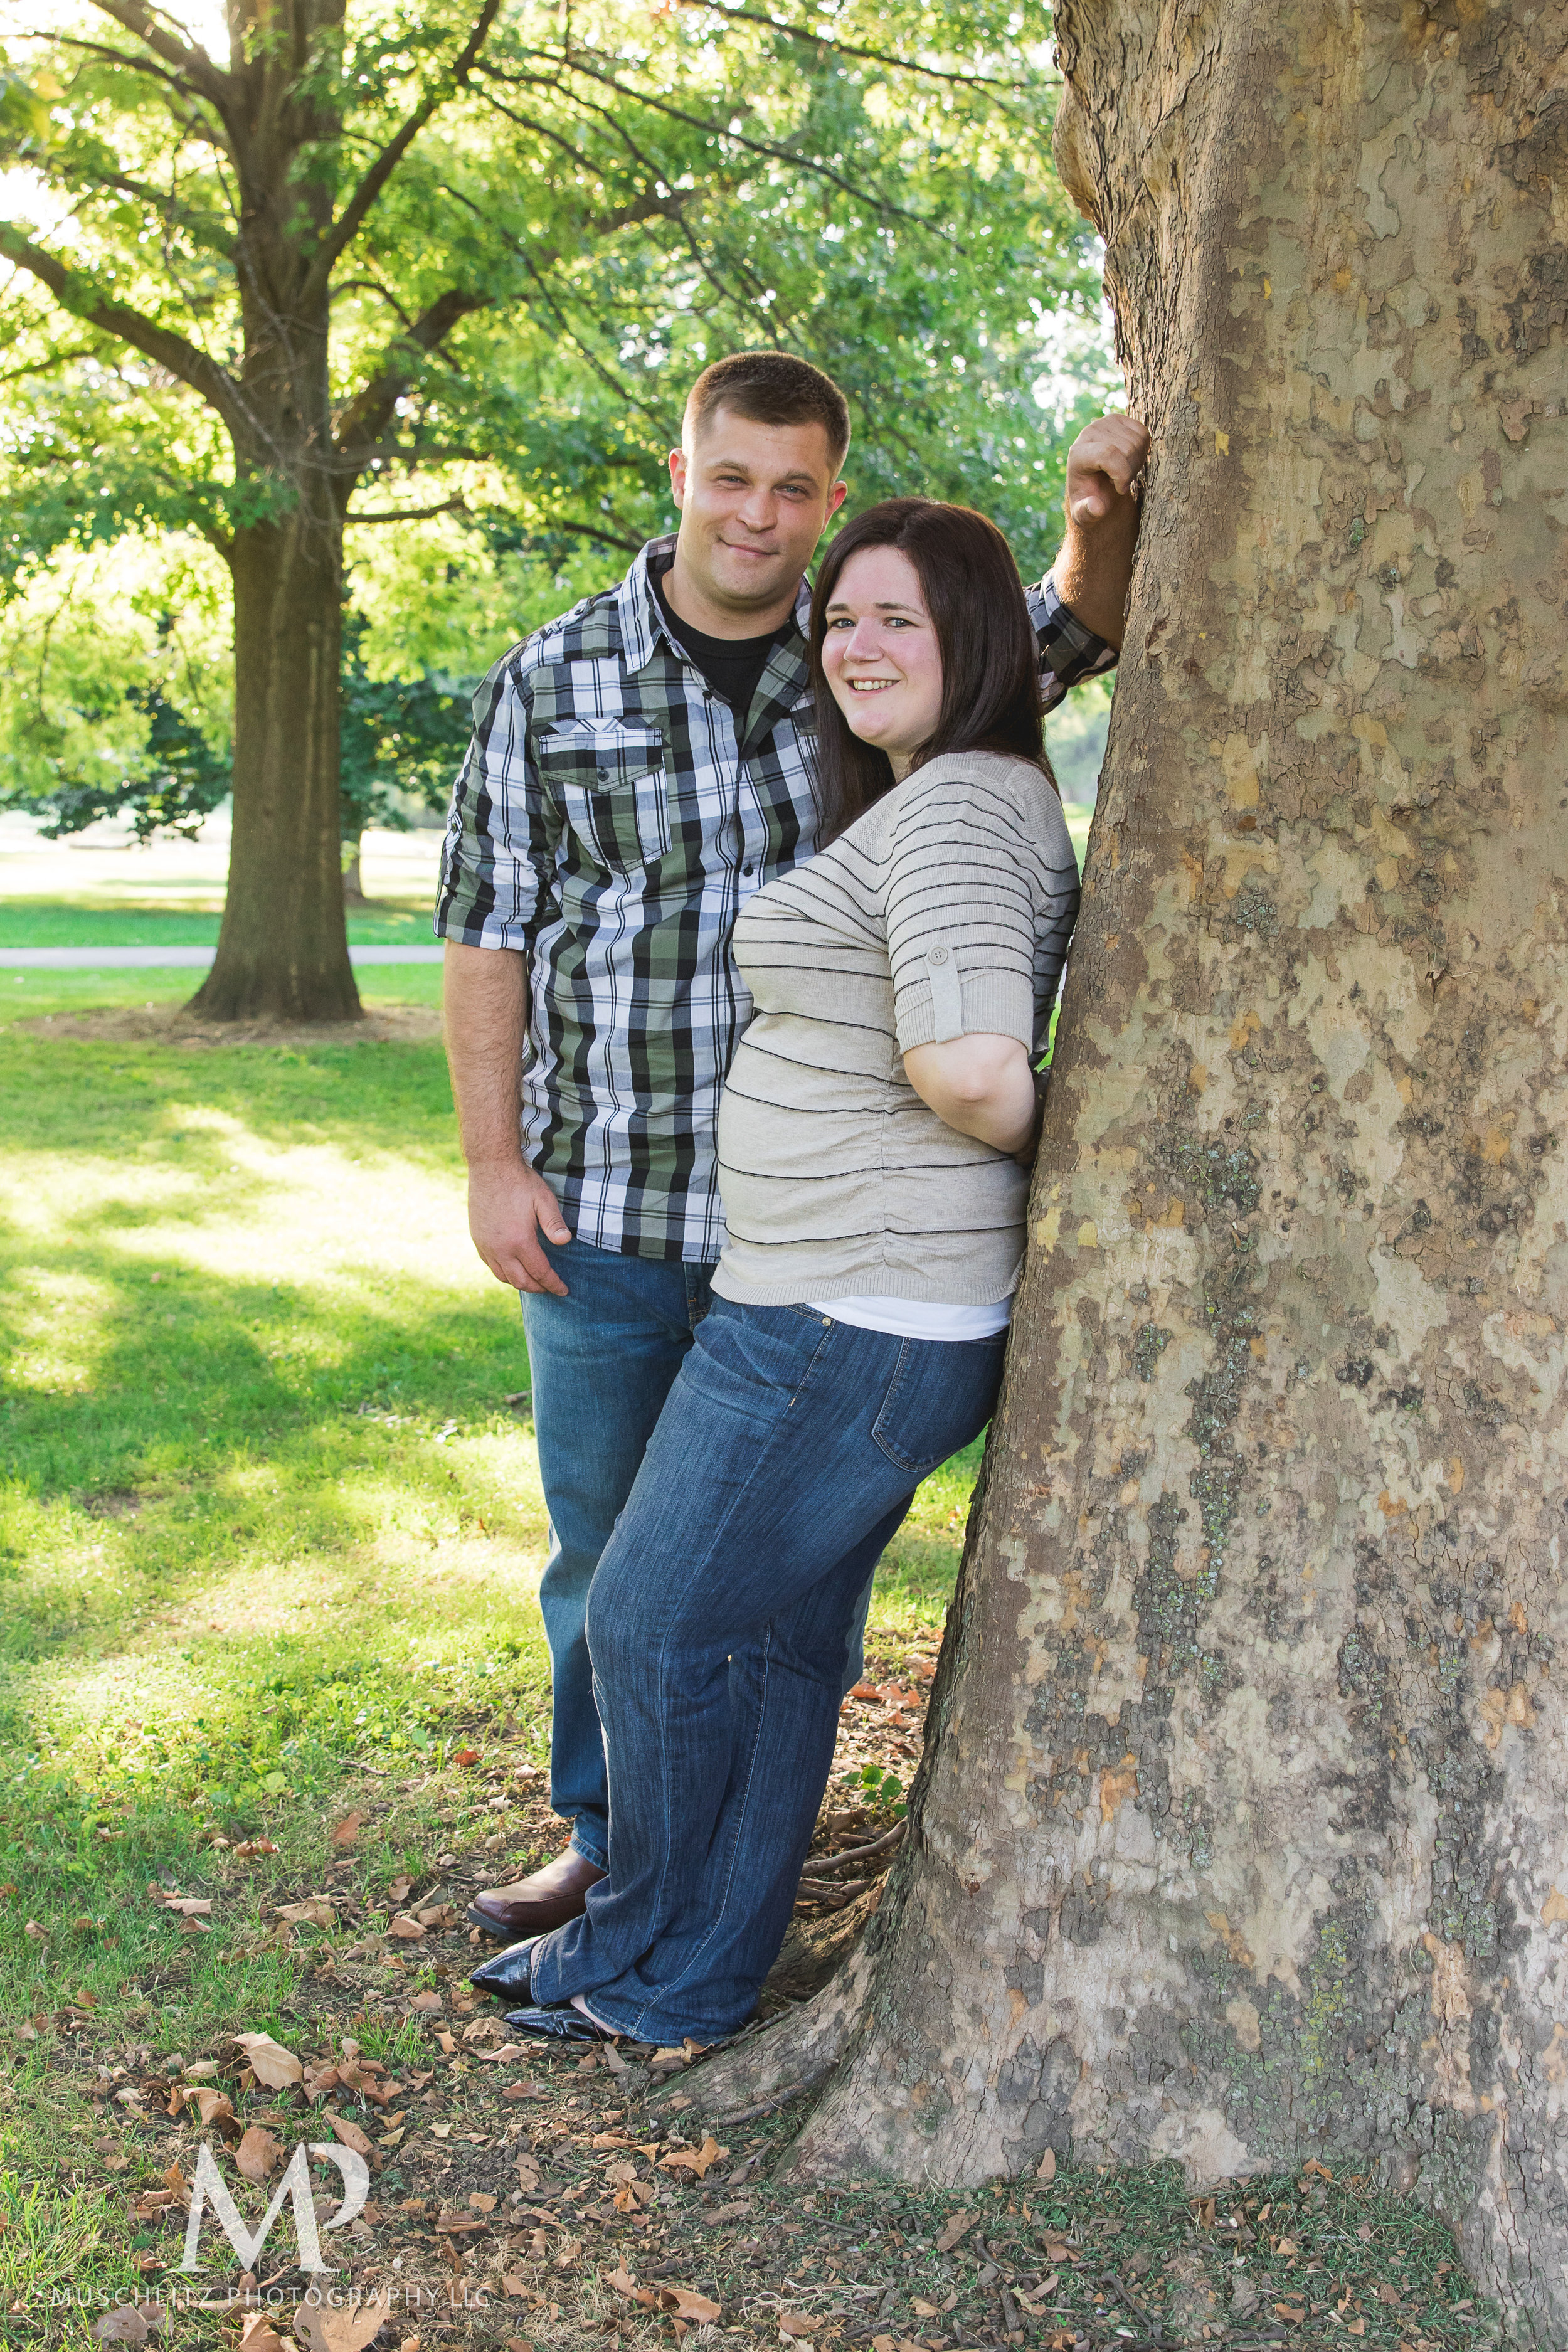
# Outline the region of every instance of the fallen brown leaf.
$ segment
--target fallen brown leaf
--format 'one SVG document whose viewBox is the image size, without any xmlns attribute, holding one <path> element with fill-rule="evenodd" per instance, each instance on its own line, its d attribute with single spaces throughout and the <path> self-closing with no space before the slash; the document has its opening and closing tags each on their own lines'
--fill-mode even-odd
<svg viewBox="0 0 1568 2352">
<path fill-rule="evenodd" d="M 784 2314 L 778 2317 L 778 2326 L 781 2335 L 793 2338 L 811 2336 L 816 2334 L 817 2323 L 805 2316 L 793 2314 Z"/>
<path fill-rule="evenodd" d="M 383 2108 L 392 2105 L 393 2092 L 377 2081 L 369 2070 L 370 2062 L 363 2063 L 352 2060 L 339 2060 L 336 2070 L 339 2085 L 357 2092 Z"/>
<path fill-rule="evenodd" d="M 722 2305 L 691 2290 L 672 2286 L 660 2289 L 658 2299 L 660 2308 L 679 2320 L 699 2324 L 715 2321 L 721 2316 Z"/>
<path fill-rule="evenodd" d="M 368 2137 L 358 2126 L 329 2108 L 322 2110 L 324 2119 L 339 2141 L 362 2156 L 368 2156 L 372 2151 L 373 2144 Z"/>
<path fill-rule="evenodd" d="M 399 1873 L 390 1883 L 386 1891 L 388 1899 L 394 1906 L 400 1906 L 405 1901 L 416 1882 L 412 1876 Z"/>
<path fill-rule="evenodd" d="M 266 1839 L 242 1841 L 232 1848 L 234 1858 L 249 1859 L 259 1855 L 277 1853 L 278 1849 L 275 1842 Z"/>
<path fill-rule="evenodd" d="M 454 1750 L 451 1760 L 455 1764 L 465 1769 L 470 1769 L 479 1761 L 481 1751 L 476 1747 L 464 1747 Z"/>
<path fill-rule="evenodd" d="M 363 1811 L 353 1811 L 347 1815 L 331 1831 L 330 1843 L 333 1848 L 345 1849 L 353 1845 L 366 1817 Z"/>
<path fill-rule="evenodd" d="M 488 2214 L 494 2211 L 498 2200 L 495 2195 L 484 2192 L 470 2192 L 468 2200 L 470 2209 L 481 2214 Z"/>
<path fill-rule="evenodd" d="M 190 2094 L 192 2102 L 197 2106 L 204 2128 L 236 2120 L 234 2108 L 228 2095 L 214 2088 L 203 2086 Z"/>
<path fill-rule="evenodd" d="M 951 2217 L 938 2235 L 936 2244 L 938 2251 L 943 2252 L 951 2252 L 977 2222 L 980 2217 L 975 2212 L 961 2212 Z"/>
<path fill-rule="evenodd" d="M 302 2070 L 302 2084 L 307 2099 L 313 2104 L 339 2084 L 339 2074 L 337 2065 L 328 2063 L 318 2066 L 310 2062 L 306 2062 Z"/>
<path fill-rule="evenodd" d="M 699 2149 L 676 2149 L 660 2159 L 660 2168 L 671 2171 L 683 2169 L 690 2171 L 696 2179 L 702 2179 L 712 2164 L 728 2156 L 731 2149 L 719 2144 L 710 2135 Z"/>
<path fill-rule="evenodd" d="M 362 2352 L 391 2315 L 391 2294 L 384 2292 L 368 2302 L 336 2306 L 314 2299 L 313 2294 L 296 2308 L 291 2322 L 293 2333 L 307 2352 Z"/>
<path fill-rule="evenodd" d="M 658 2307 L 658 2297 L 654 2291 L 639 2285 L 633 2275 L 618 2265 L 615 2271 L 602 2274 L 605 2284 L 620 2295 L 649 2309 Z"/>
<path fill-rule="evenodd" d="M 1037 2179 L 1047 2181 L 1052 2180 L 1056 2176 L 1057 2162 L 1054 2150 L 1047 2147 L 1041 2158 L 1037 2173 Z"/>
<path fill-rule="evenodd" d="M 297 1903 L 272 1906 L 276 1916 L 292 1925 L 312 1925 L 325 1928 L 333 1927 L 335 1916 L 331 1902 L 323 1896 L 312 1896 Z"/>
<path fill-rule="evenodd" d="M 428 1930 L 414 1918 L 405 1914 L 398 1914 L 390 1922 L 386 1931 L 388 1936 L 398 1940 L 411 1941 L 423 1940 Z"/>
<path fill-rule="evenodd" d="M 438 2012 L 442 2010 L 443 2004 L 441 1995 L 433 1990 L 426 1990 L 415 1995 L 410 2005 L 412 2011 L 426 2014 Z"/>
<path fill-rule="evenodd" d="M 259 2311 L 243 2315 L 241 2324 L 240 2352 L 290 2352 L 290 2348 L 278 2334 L 267 2315 Z"/>
<path fill-rule="evenodd" d="M 103 2313 L 94 2324 L 92 2333 L 99 2342 L 141 2346 L 145 2345 L 150 2330 L 142 2312 L 133 2305 L 122 2305 Z"/>
<path fill-rule="evenodd" d="M 163 1908 L 187 1917 L 210 1915 L 213 1906 L 211 1899 L 160 1894 L 157 1898 Z"/>
<path fill-rule="evenodd" d="M 278 2168 L 281 2156 L 280 2145 L 271 2133 L 258 2126 L 252 2126 L 244 2132 L 235 2152 L 237 2168 L 244 2179 L 258 2185 L 266 2181 Z"/>
<path fill-rule="evenodd" d="M 298 2056 L 264 2033 L 238 2033 L 232 2037 L 236 2046 L 242 2050 L 258 2082 L 270 2090 L 301 2082 L 305 2068 Z"/>
</svg>

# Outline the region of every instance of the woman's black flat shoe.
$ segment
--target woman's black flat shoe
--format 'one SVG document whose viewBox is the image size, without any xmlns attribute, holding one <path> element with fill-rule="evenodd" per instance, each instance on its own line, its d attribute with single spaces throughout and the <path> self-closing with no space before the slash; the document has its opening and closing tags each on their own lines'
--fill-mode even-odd
<svg viewBox="0 0 1568 2352">
<path fill-rule="evenodd" d="M 599 2043 L 617 2039 L 568 2003 L 527 2006 L 506 2013 L 506 2025 L 530 2037 L 563 2043 Z"/>
<path fill-rule="evenodd" d="M 470 1975 L 469 1982 L 477 1989 L 495 1996 L 529 1999 L 531 1995 L 531 1962 L 532 1948 L 538 1938 L 529 1937 L 510 1946 L 488 1959 Z"/>
</svg>

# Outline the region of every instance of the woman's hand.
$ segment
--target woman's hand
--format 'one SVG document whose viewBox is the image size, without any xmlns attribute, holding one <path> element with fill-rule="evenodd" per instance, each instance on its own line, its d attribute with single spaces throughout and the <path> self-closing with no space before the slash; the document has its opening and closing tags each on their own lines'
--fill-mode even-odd
<svg viewBox="0 0 1568 2352">
<path fill-rule="evenodd" d="M 1033 1143 L 1037 1102 L 1029 1053 L 1018 1040 L 993 1033 L 976 1033 L 942 1043 L 912 1047 L 903 1056 L 905 1073 L 915 1090 L 946 1124 L 1009 1154 L 1019 1155 Z"/>
</svg>

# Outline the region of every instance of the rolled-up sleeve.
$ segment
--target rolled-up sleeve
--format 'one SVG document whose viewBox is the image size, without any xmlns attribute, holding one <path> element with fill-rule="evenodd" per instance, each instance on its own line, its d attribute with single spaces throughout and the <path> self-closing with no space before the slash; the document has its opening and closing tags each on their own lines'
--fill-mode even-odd
<svg viewBox="0 0 1568 2352">
<path fill-rule="evenodd" d="M 519 648 L 514 648 L 495 666 L 474 698 L 474 734 L 454 789 L 444 847 L 435 926 L 437 936 L 475 946 L 526 950 L 555 905 L 555 875 L 560 827 L 558 814 L 542 788 L 531 742 L 532 698 Z"/>
<path fill-rule="evenodd" d="M 900 1052 L 977 1033 L 1007 1035 L 1033 1050 L 1049 1010 L 1041 984 L 1054 988 L 1078 904 L 1077 869 L 1059 804 L 1042 775 L 1027 792 L 984 778 L 953 782 L 935 761 L 929 785 L 907 793 L 899 812 L 883 883 L 882 898 Z"/>
<path fill-rule="evenodd" d="M 1056 707 L 1072 687 L 1115 667 L 1118 658 L 1117 648 L 1083 625 L 1059 597 L 1050 573 L 1026 593 L 1040 651 L 1043 703 L 1047 710 Z"/>
</svg>

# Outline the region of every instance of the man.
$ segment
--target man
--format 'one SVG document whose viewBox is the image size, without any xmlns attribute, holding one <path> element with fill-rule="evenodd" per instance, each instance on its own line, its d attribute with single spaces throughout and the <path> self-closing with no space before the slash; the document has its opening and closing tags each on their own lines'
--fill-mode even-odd
<svg viewBox="0 0 1568 2352">
<path fill-rule="evenodd" d="M 540 1592 L 553 1674 L 552 1805 L 574 1828 L 567 1850 L 529 1878 L 479 1896 L 469 1917 L 508 1943 L 575 1918 L 605 1867 L 608 1831 L 605 1759 L 584 1634 L 587 1588 L 709 1295 L 723 1237 L 712 1138 L 719 1090 L 751 1007 L 728 950 L 736 914 L 753 890 L 813 853 L 815 833 L 805 572 L 824 529 L 847 495 L 847 404 L 827 376 L 790 355 L 763 351 L 716 362 L 695 383 L 669 467 L 679 532 L 645 548 L 624 580 L 502 656 L 476 699 L 476 730 L 449 822 L 436 929 L 445 938 L 447 1045 L 469 1176 L 470 1233 L 494 1276 L 521 1293 L 540 1460 L 553 1541 Z M 1107 416 L 1086 428 L 1069 454 L 1067 534 L 1052 574 L 1031 594 L 1048 700 L 1115 661 L 1131 564 L 1146 434 L 1135 419 Z"/>
</svg>

